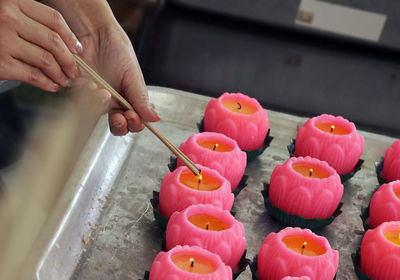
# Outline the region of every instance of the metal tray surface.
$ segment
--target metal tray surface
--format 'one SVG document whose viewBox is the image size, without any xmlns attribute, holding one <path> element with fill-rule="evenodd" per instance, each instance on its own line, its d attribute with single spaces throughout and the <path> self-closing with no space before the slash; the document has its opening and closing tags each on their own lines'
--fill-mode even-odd
<svg viewBox="0 0 400 280">
<path fill-rule="evenodd" d="M 132 134 L 122 137 L 114 137 L 108 132 L 107 119 L 101 118 L 67 184 L 72 193 L 70 204 L 57 229 L 54 233 L 36 268 L 37 279 L 142 279 L 145 271 L 150 269 L 153 259 L 162 247 L 163 233 L 154 219 L 150 202 L 153 190 L 159 190 L 162 179 L 168 171 L 167 165 L 171 154 L 156 137 L 146 130 L 138 134 Z M 271 134 L 274 138 L 269 148 L 256 160 L 248 164 L 245 174 L 249 175 L 248 186 L 235 198 L 234 209 L 236 218 L 244 224 L 247 242 L 247 257 L 251 259 L 256 255 L 264 239 L 269 233 L 281 230 L 280 226 L 272 220 L 264 206 L 261 192 L 264 182 L 268 182 L 275 165 L 284 163 L 289 157 L 286 146 L 296 135 L 297 129 L 305 122 L 306 118 L 269 111 Z M 384 136 L 361 131 L 365 138 L 364 163 L 361 170 L 345 184 L 342 213 L 333 223 L 316 233 L 327 237 L 332 247 L 340 252 L 340 261 L 336 279 L 356 279 L 350 255 L 359 247 L 363 233 L 362 221 L 359 216 L 361 206 L 367 206 L 373 191 L 378 185 L 373 162 L 379 161 L 386 149 L 395 139 Z M 150 98 L 162 118 L 155 126 L 177 146 L 198 130 L 196 124 L 201 119 L 209 97 L 176 90 L 157 87 L 149 87 Z M 237 279 L 241 280 L 252 278 L 248 267 Z"/>
</svg>

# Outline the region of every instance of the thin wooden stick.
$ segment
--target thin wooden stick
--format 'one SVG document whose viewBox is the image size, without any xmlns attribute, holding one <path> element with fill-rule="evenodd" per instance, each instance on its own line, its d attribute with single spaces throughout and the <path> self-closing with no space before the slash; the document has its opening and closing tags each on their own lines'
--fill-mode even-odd
<svg viewBox="0 0 400 280">
<path fill-rule="evenodd" d="M 87 64 L 78 56 L 74 54 L 75 60 L 80 67 L 84 70 L 97 82 L 101 85 L 113 95 L 113 97 L 117 99 L 123 107 L 127 108 L 126 109 L 134 111 L 134 109 L 130 103 L 122 96 L 110 85 L 94 70 Z M 188 157 L 177 148 L 151 124 L 147 122 L 142 120 L 142 122 L 154 135 L 158 137 L 165 146 L 178 158 L 196 175 L 199 175 L 201 171 Z"/>
</svg>

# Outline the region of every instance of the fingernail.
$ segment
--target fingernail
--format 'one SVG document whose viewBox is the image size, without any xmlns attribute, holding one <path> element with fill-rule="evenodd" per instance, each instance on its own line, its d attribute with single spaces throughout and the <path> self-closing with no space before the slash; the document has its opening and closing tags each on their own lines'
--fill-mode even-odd
<svg viewBox="0 0 400 280">
<path fill-rule="evenodd" d="M 161 119 L 158 114 L 152 106 L 147 107 L 150 109 L 159 120 Z"/>
<path fill-rule="evenodd" d="M 76 49 L 76 50 L 78 53 L 82 53 L 83 51 L 83 47 L 81 43 L 77 40 L 75 45 Z"/>
<path fill-rule="evenodd" d="M 134 126 L 128 122 L 128 130 L 132 132 L 135 130 Z"/>
<path fill-rule="evenodd" d="M 51 86 L 51 87 L 50 91 L 53 92 L 55 92 L 59 90 L 60 88 L 61 87 L 57 84 L 53 83 Z"/>
<path fill-rule="evenodd" d="M 113 125 L 114 127 L 119 128 L 123 126 L 123 124 L 119 122 L 114 122 Z"/>
</svg>

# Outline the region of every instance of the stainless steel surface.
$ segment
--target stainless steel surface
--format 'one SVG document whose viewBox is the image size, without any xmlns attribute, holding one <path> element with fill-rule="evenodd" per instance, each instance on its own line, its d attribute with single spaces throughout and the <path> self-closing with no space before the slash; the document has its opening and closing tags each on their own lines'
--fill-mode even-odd
<svg viewBox="0 0 400 280">
<path fill-rule="evenodd" d="M 156 137 L 146 130 L 138 134 L 133 134 L 123 137 L 114 137 L 109 134 L 105 117 L 99 123 L 89 141 L 85 151 L 68 183 L 68 187 L 73 195 L 68 209 L 57 230 L 53 235 L 37 267 L 36 273 L 38 279 L 139 279 L 150 267 L 155 256 L 161 249 L 163 234 L 155 222 L 149 200 L 153 190 L 159 190 L 161 181 L 168 170 L 167 165 L 171 154 L 159 141 Z M 265 237 L 271 232 L 277 232 L 282 228 L 272 220 L 265 209 L 261 193 L 263 181 L 268 181 L 275 165 L 284 163 L 288 158 L 286 147 L 290 140 L 296 136 L 297 129 L 305 122 L 305 118 L 269 111 L 271 134 L 274 138 L 270 147 L 256 160 L 247 165 L 245 174 L 249 175 L 248 185 L 235 200 L 234 207 L 236 218 L 244 224 L 246 232 L 248 257 L 252 259 L 259 249 Z M 372 191 L 378 184 L 375 174 L 374 162 L 379 160 L 385 150 L 395 139 L 371 133 L 361 132 L 365 137 L 365 145 L 363 157 L 365 162 L 362 168 L 345 186 L 342 213 L 332 224 L 317 233 L 328 238 L 332 247 L 340 251 L 340 261 L 337 279 L 356 279 L 350 256 L 359 245 L 362 234 L 362 225 L 359 217 L 361 205 L 367 205 Z M 149 87 L 150 98 L 162 118 L 155 126 L 177 146 L 198 130 L 196 124 L 201 118 L 209 98 L 181 91 L 156 87 Z M 239 276 L 239 280 L 252 279 L 248 268 Z"/>
</svg>

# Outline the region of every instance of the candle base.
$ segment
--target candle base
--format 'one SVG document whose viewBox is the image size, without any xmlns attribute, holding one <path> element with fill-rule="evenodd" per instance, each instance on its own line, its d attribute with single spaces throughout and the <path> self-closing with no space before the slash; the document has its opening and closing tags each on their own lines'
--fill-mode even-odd
<svg viewBox="0 0 400 280">
<path fill-rule="evenodd" d="M 244 174 L 240 181 L 238 187 L 233 191 L 231 192 L 233 193 L 236 198 L 240 192 L 247 186 L 247 182 L 248 176 Z M 168 168 L 172 173 L 177 167 L 177 158 L 172 156 L 170 157 L 170 161 L 168 164 Z"/>
<path fill-rule="evenodd" d="M 247 250 L 245 250 L 237 265 L 233 270 L 233 279 L 235 279 L 244 271 L 245 271 L 250 262 L 250 259 L 246 258 L 247 252 Z"/>
<path fill-rule="evenodd" d="M 375 162 L 375 167 L 376 171 L 377 179 L 380 185 L 382 185 L 388 183 L 388 181 L 382 177 L 383 166 L 384 162 L 384 158 L 382 157 L 380 162 Z"/>
<path fill-rule="evenodd" d="M 144 275 L 142 279 L 138 279 L 141 280 L 149 280 L 150 272 L 149 271 L 145 271 Z"/>
<path fill-rule="evenodd" d="M 153 214 L 157 222 L 161 229 L 166 230 L 166 229 L 169 219 L 165 217 L 160 213 L 158 209 L 159 199 L 159 192 L 155 191 L 153 191 L 153 198 L 149 200 L 153 208 Z"/>
<path fill-rule="evenodd" d="M 332 216 L 326 219 L 307 219 L 300 216 L 295 215 L 291 215 L 287 213 L 283 210 L 274 206 L 270 202 L 268 198 L 269 194 L 269 184 L 264 184 L 264 190 L 261 192 L 264 198 L 264 204 L 271 216 L 281 225 L 285 227 L 288 226 L 294 227 L 307 228 L 313 231 L 320 229 L 332 223 L 334 219 L 342 213 L 341 208 L 344 203 L 340 203 Z"/>
<path fill-rule="evenodd" d="M 358 249 L 356 253 L 354 253 L 351 255 L 354 267 L 355 272 L 359 280 L 373 280 L 369 276 L 363 273 L 360 268 L 361 261 L 360 254 L 360 250 Z"/>
<path fill-rule="evenodd" d="M 369 204 L 367 208 L 363 207 L 361 208 L 361 212 L 360 217 L 363 223 L 363 227 L 365 232 L 370 229 L 372 229 L 372 228 L 369 223 Z"/>
<path fill-rule="evenodd" d="M 254 255 L 256 256 L 252 259 L 254 260 L 250 262 L 249 265 L 252 276 L 252 280 L 259 280 L 258 275 L 258 270 L 257 259 L 258 255 Z M 336 274 L 335 277 L 334 276 L 333 280 L 336 280 Z"/>
<path fill-rule="evenodd" d="M 259 280 L 258 275 L 258 268 L 257 259 L 258 255 L 255 255 L 253 259 L 254 260 L 250 262 L 249 266 L 252 276 L 252 280 Z"/>
<path fill-rule="evenodd" d="M 339 174 L 341 181 L 342 185 L 343 184 L 354 176 L 361 168 L 364 161 L 363 159 L 360 159 L 357 163 L 352 171 L 346 174 Z M 293 139 L 292 137 L 290 144 L 286 146 L 289 153 L 290 157 L 296 157 L 295 154 L 295 147 L 296 139 Z M 346 186 L 345 184 L 344 186 Z"/>
<path fill-rule="evenodd" d="M 247 153 L 247 162 L 250 162 L 254 160 L 260 155 L 269 147 L 271 142 L 272 142 L 273 138 L 274 137 L 270 136 L 270 129 L 268 129 L 268 131 L 263 143 L 262 147 L 258 148 L 260 149 L 252 150 L 253 151 L 241 150 Z M 204 132 L 204 118 L 202 118 L 202 119 L 197 125 L 199 132 Z"/>
</svg>

